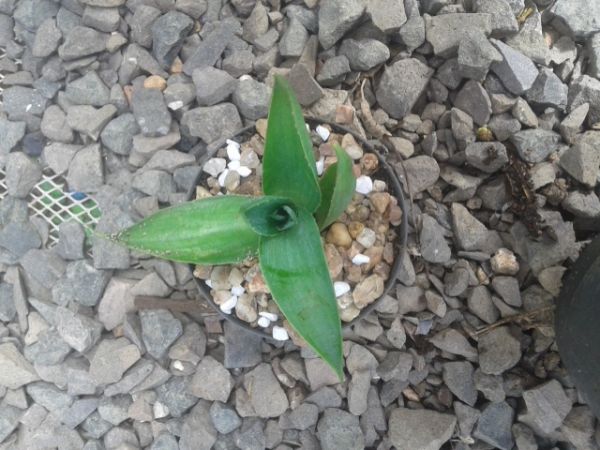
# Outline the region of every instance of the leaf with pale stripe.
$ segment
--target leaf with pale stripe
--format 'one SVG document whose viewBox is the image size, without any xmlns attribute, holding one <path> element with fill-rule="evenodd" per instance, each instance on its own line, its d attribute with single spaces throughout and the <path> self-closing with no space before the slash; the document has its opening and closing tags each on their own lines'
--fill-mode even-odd
<svg viewBox="0 0 600 450">
<path fill-rule="evenodd" d="M 262 198 L 229 195 L 202 199 L 164 209 L 112 237 L 116 241 L 136 250 L 158 257 L 184 263 L 203 264 L 224 264 L 240 262 L 245 258 L 258 252 L 259 236 L 247 222 L 242 212 L 242 208 L 247 208 L 260 202 Z"/>
</svg>

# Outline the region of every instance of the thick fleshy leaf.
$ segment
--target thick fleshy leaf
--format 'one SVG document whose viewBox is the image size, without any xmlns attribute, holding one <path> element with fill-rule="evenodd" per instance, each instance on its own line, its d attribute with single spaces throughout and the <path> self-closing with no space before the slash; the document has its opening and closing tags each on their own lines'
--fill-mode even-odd
<svg viewBox="0 0 600 450">
<path fill-rule="evenodd" d="M 263 189 L 265 194 L 289 198 L 296 204 L 303 207 L 312 213 L 316 210 L 320 203 L 320 194 L 312 145 L 309 134 L 305 126 L 300 106 L 290 86 L 284 78 L 276 75 L 268 118 L 268 122 L 263 161 Z"/>
<path fill-rule="evenodd" d="M 279 197 L 269 196 L 265 196 L 259 202 L 249 205 L 242 209 L 244 216 L 248 223 L 255 232 L 262 236 L 272 236 L 292 227 L 297 223 L 297 216 L 294 206 L 290 200 Z"/>
<path fill-rule="evenodd" d="M 343 376 L 343 367 L 341 325 L 332 282 L 329 275 L 317 225 L 313 217 L 306 210 L 298 208 L 298 224 L 290 229 L 271 237 L 260 237 L 259 258 L 262 273 L 277 305 L 292 327 L 320 357 L 333 368 L 341 380 Z"/>
<path fill-rule="evenodd" d="M 242 209 L 260 202 L 261 198 L 231 195 L 207 198 L 164 209 L 131 227 L 116 234 L 112 238 L 130 248 L 162 258 L 184 263 L 205 264 L 222 264 L 239 262 L 248 256 L 258 253 L 259 236 L 245 220 Z"/>
<path fill-rule="evenodd" d="M 356 180 L 352 170 L 352 160 L 343 148 L 336 144 L 334 147 L 338 161 L 330 166 L 320 180 L 321 198 L 321 203 L 315 213 L 315 218 L 321 230 L 325 228 L 335 221 L 345 210 L 352 199 L 356 186 Z"/>
</svg>

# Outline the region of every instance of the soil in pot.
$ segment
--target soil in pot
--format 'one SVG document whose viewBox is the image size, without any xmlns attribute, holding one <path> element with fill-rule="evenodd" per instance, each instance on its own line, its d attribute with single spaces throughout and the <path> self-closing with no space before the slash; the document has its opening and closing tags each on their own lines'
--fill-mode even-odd
<svg viewBox="0 0 600 450">
<path fill-rule="evenodd" d="M 329 271 L 333 281 L 341 320 L 347 323 L 355 319 L 366 308 L 381 296 L 397 253 L 398 227 L 402 220 L 402 211 L 387 181 L 376 154 L 366 151 L 351 134 L 336 134 L 326 125 L 318 125 L 311 133 L 314 148 L 317 171 L 320 176 L 336 160 L 333 143 L 338 142 L 354 160 L 354 169 L 357 180 L 355 195 L 345 212 L 336 222 L 321 233 Z M 302 342 L 284 319 L 271 296 L 262 275 L 256 258 L 249 258 L 240 264 L 217 266 L 197 266 L 193 274 L 209 287 L 212 298 L 223 313 L 233 315 L 244 323 L 279 340 L 293 339 L 297 344 Z M 226 194 L 262 196 L 262 160 L 266 121 L 257 121 L 256 131 L 240 143 L 231 140 L 204 163 L 202 176 L 196 192 L 197 198 Z"/>
</svg>

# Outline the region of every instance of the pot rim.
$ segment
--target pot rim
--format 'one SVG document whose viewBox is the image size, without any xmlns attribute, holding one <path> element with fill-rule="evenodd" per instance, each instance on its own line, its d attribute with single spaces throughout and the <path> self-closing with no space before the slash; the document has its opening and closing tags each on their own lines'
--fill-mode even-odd
<svg viewBox="0 0 600 450">
<path fill-rule="evenodd" d="M 389 292 L 395 284 L 401 268 L 401 263 L 405 256 L 408 231 L 408 211 L 402 187 L 396 172 L 386 161 L 382 151 L 377 148 L 377 144 L 387 153 L 387 147 L 377 139 L 376 144 L 371 143 L 354 131 L 344 126 L 315 117 L 305 116 L 303 120 L 311 125 L 328 125 L 335 131 L 339 133 L 349 133 L 368 151 L 377 155 L 380 165 L 388 178 L 391 190 L 403 213 L 400 225 L 395 227 L 399 231 L 397 240 L 394 244 L 397 254 L 391 267 L 389 276 L 384 285 L 383 293 L 378 298 L 361 310 L 358 316 L 349 322 L 342 322 L 342 329 L 348 329 L 369 315 Z M 214 301 L 208 287 L 200 279 L 193 277 L 195 283 L 200 294 L 222 318 L 235 325 L 243 328 L 251 333 L 270 340 L 275 341 L 271 335 L 259 328 L 252 327 L 249 323 L 240 319 L 233 314 L 225 314 Z M 206 152 L 199 160 L 197 164 L 201 167 L 209 159 L 215 155 L 217 151 L 225 145 L 227 140 L 234 139 L 251 131 L 255 130 L 255 123 L 240 129 L 229 136 L 220 139 L 206 146 Z M 187 200 L 192 201 L 195 196 L 195 191 L 203 174 L 201 170 L 195 178 L 193 183 L 187 194 Z M 195 264 L 190 264 L 193 273 Z"/>
</svg>

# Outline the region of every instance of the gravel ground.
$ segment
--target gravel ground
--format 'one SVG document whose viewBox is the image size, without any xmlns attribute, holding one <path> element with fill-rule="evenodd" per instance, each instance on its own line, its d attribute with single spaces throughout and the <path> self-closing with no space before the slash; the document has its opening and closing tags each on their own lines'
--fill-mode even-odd
<svg viewBox="0 0 600 450">
<path fill-rule="evenodd" d="M 600 443 L 600 427 L 565 372 L 556 349 L 551 313 L 562 275 L 600 223 L 600 201 L 595 190 L 600 159 L 600 61 L 600 2 L 585 0 L 470 0 L 308 0 L 294 2 L 235 0 L 0 0 L 0 72 L 4 76 L 0 120 L 0 164 L 6 173 L 7 192 L 0 209 L 0 449 L 320 449 L 596 449 Z M 308 114 L 354 127 L 361 135 L 384 138 L 390 149 L 388 159 L 401 177 L 411 202 L 408 250 L 396 287 L 371 316 L 345 333 L 346 379 L 340 384 L 320 359 L 290 343 L 265 342 L 219 320 L 207 308 L 188 306 L 198 296 L 188 267 L 136 255 L 101 239 L 86 250 L 84 229 L 74 222 L 61 225 L 58 246 L 48 248 L 48 225 L 27 213 L 28 194 L 48 168 L 65 178 L 70 190 L 93 195 L 102 209 L 98 230 L 113 233 L 166 205 L 181 203 L 200 169 L 196 164 L 211 143 L 266 116 L 273 73 L 287 74 Z M 161 308 L 136 310 L 134 300 L 145 295 Z"/>
</svg>

